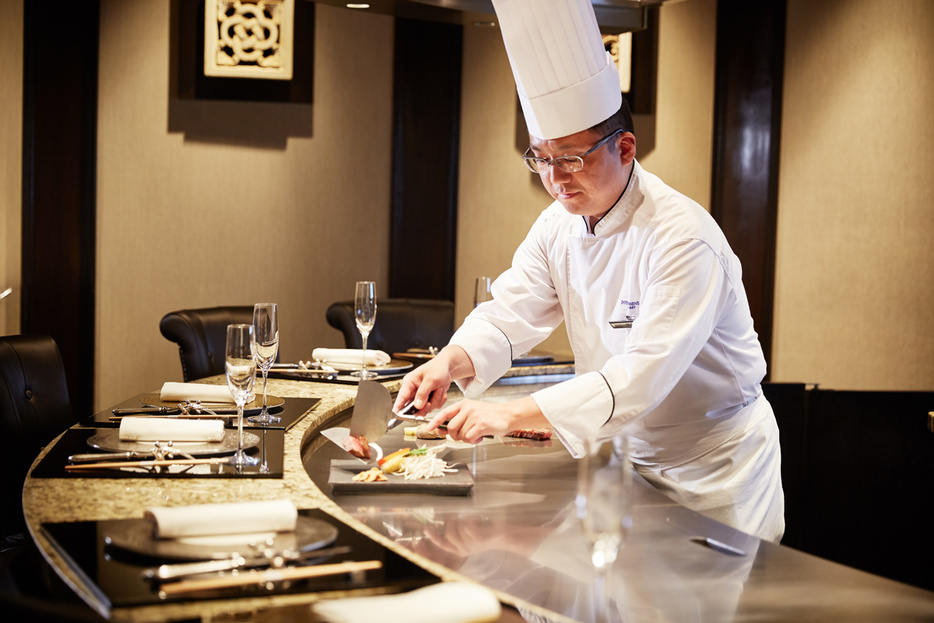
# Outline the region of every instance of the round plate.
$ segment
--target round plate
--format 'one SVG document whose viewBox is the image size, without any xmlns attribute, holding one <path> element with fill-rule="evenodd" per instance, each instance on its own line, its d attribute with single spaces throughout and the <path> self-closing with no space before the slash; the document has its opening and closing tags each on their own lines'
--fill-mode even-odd
<svg viewBox="0 0 934 623">
<path fill-rule="evenodd" d="M 254 552 L 259 556 L 261 548 L 271 547 L 278 551 L 289 549 L 304 552 L 322 548 L 337 540 L 338 532 L 336 527 L 324 521 L 299 515 L 294 532 L 271 532 L 251 534 L 221 535 L 172 539 L 161 539 L 154 537 L 154 527 L 151 521 L 146 519 L 121 520 L 105 528 L 105 543 L 135 553 L 159 559 L 189 561 L 230 558 L 236 554 L 248 556 Z M 267 544 L 267 539 L 272 539 L 271 544 Z"/>
<path fill-rule="evenodd" d="M 392 374 L 404 372 L 414 367 L 413 362 L 396 359 L 391 359 L 388 364 L 377 366 L 367 366 L 367 371 L 379 374 Z M 347 373 L 359 371 L 361 368 L 361 363 L 352 364 L 348 363 L 336 363 L 326 362 L 326 364 L 341 373 Z"/>
<path fill-rule="evenodd" d="M 152 451 L 154 442 L 121 441 L 119 437 L 119 429 L 102 429 L 88 439 L 87 444 L 93 448 L 109 452 L 124 452 L 128 451 L 147 452 Z M 221 455 L 235 452 L 238 447 L 238 440 L 237 429 L 226 429 L 223 442 L 174 442 L 172 447 L 180 452 L 194 456 L 201 455 Z M 244 450 L 258 445 L 260 440 L 259 436 L 247 431 L 243 431 L 243 444 Z"/>
<path fill-rule="evenodd" d="M 165 401 L 161 399 L 160 394 L 156 393 L 142 395 L 140 399 L 143 405 L 149 407 L 168 407 L 172 408 L 177 407 L 179 401 Z M 262 409 L 262 393 L 260 392 L 253 401 L 245 404 L 244 411 L 244 416 L 258 415 Z M 281 408 L 284 403 L 284 399 L 276 396 L 267 395 L 267 407 L 271 412 L 275 412 Z M 236 405 L 232 403 L 226 404 L 205 402 L 203 403 L 207 408 L 230 409 L 236 409 Z"/>
</svg>

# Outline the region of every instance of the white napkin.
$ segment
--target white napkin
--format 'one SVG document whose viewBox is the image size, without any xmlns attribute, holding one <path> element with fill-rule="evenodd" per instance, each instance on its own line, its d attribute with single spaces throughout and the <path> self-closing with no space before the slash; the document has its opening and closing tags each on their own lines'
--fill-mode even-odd
<svg viewBox="0 0 934 623">
<path fill-rule="evenodd" d="M 199 400 L 206 403 L 226 403 L 235 404 L 227 385 L 216 385 L 193 383 L 165 382 L 160 393 L 160 400 L 170 402 L 183 402 L 187 400 Z"/>
<path fill-rule="evenodd" d="M 492 592 L 481 585 L 464 582 L 444 582 L 400 594 L 330 600 L 312 604 L 312 612 L 331 623 L 372 623 L 376 621 L 404 621 L 408 623 L 478 623 L 498 620 L 501 615 L 500 603 Z"/>
<path fill-rule="evenodd" d="M 339 349 L 315 348 L 312 354 L 312 359 L 334 364 L 358 364 L 362 365 L 364 354 L 363 349 Z M 386 353 L 380 350 L 374 350 L 366 349 L 367 366 L 373 366 L 389 364 L 391 357 Z"/>
<path fill-rule="evenodd" d="M 159 538 L 179 538 L 210 535 L 249 534 L 263 532 L 290 532 L 295 530 L 297 519 L 297 509 L 289 499 L 254 502 L 194 505 L 179 507 L 152 507 L 145 510 L 144 517 L 154 522 L 154 534 Z"/>
<path fill-rule="evenodd" d="M 142 416 L 143 417 L 125 417 L 120 421 L 119 436 L 120 441 L 157 441 L 190 442 L 220 442 L 224 440 L 224 424 L 222 420 L 207 419 L 201 420 L 154 418 Z"/>
</svg>

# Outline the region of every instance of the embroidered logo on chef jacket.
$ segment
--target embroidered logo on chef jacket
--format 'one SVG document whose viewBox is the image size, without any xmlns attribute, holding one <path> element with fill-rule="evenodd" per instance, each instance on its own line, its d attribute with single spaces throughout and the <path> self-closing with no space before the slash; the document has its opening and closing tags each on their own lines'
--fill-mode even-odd
<svg viewBox="0 0 934 623">
<path fill-rule="evenodd" d="M 629 301 L 622 298 L 619 303 L 617 314 L 620 320 L 611 320 L 609 323 L 612 328 L 616 329 L 627 328 L 631 328 L 633 322 L 638 314 L 640 301 Z"/>
</svg>

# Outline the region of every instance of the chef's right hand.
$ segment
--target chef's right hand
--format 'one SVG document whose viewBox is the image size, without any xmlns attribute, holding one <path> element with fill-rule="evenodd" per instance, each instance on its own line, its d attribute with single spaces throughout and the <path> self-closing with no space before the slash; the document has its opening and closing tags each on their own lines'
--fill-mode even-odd
<svg viewBox="0 0 934 623">
<path fill-rule="evenodd" d="M 448 389 L 456 379 L 474 376 L 473 365 L 466 353 L 461 347 L 449 345 L 442 349 L 434 358 L 411 371 L 404 378 L 393 407 L 393 411 L 397 412 L 414 400 L 414 406 L 417 414 L 423 415 L 446 404 Z"/>
</svg>

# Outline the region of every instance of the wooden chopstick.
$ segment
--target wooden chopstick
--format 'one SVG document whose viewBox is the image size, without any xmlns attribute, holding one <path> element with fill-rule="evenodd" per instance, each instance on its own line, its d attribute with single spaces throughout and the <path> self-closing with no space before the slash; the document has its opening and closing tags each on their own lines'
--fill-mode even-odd
<svg viewBox="0 0 934 623">
<path fill-rule="evenodd" d="M 191 459 L 177 459 L 134 461 L 124 461 L 74 464 L 66 465 L 64 469 L 67 471 L 76 471 L 96 469 L 130 467 L 151 467 L 177 465 L 220 464 L 229 462 L 229 459 L 224 457 L 212 457 L 214 458 Z"/>
<path fill-rule="evenodd" d="M 162 594 L 170 595 L 205 590 L 209 590 L 265 583 L 341 574 L 378 569 L 382 567 L 382 562 L 377 560 L 349 562 L 300 567 L 288 567 L 277 569 L 258 570 L 221 577 L 190 580 L 162 584 L 159 589 Z"/>
</svg>

